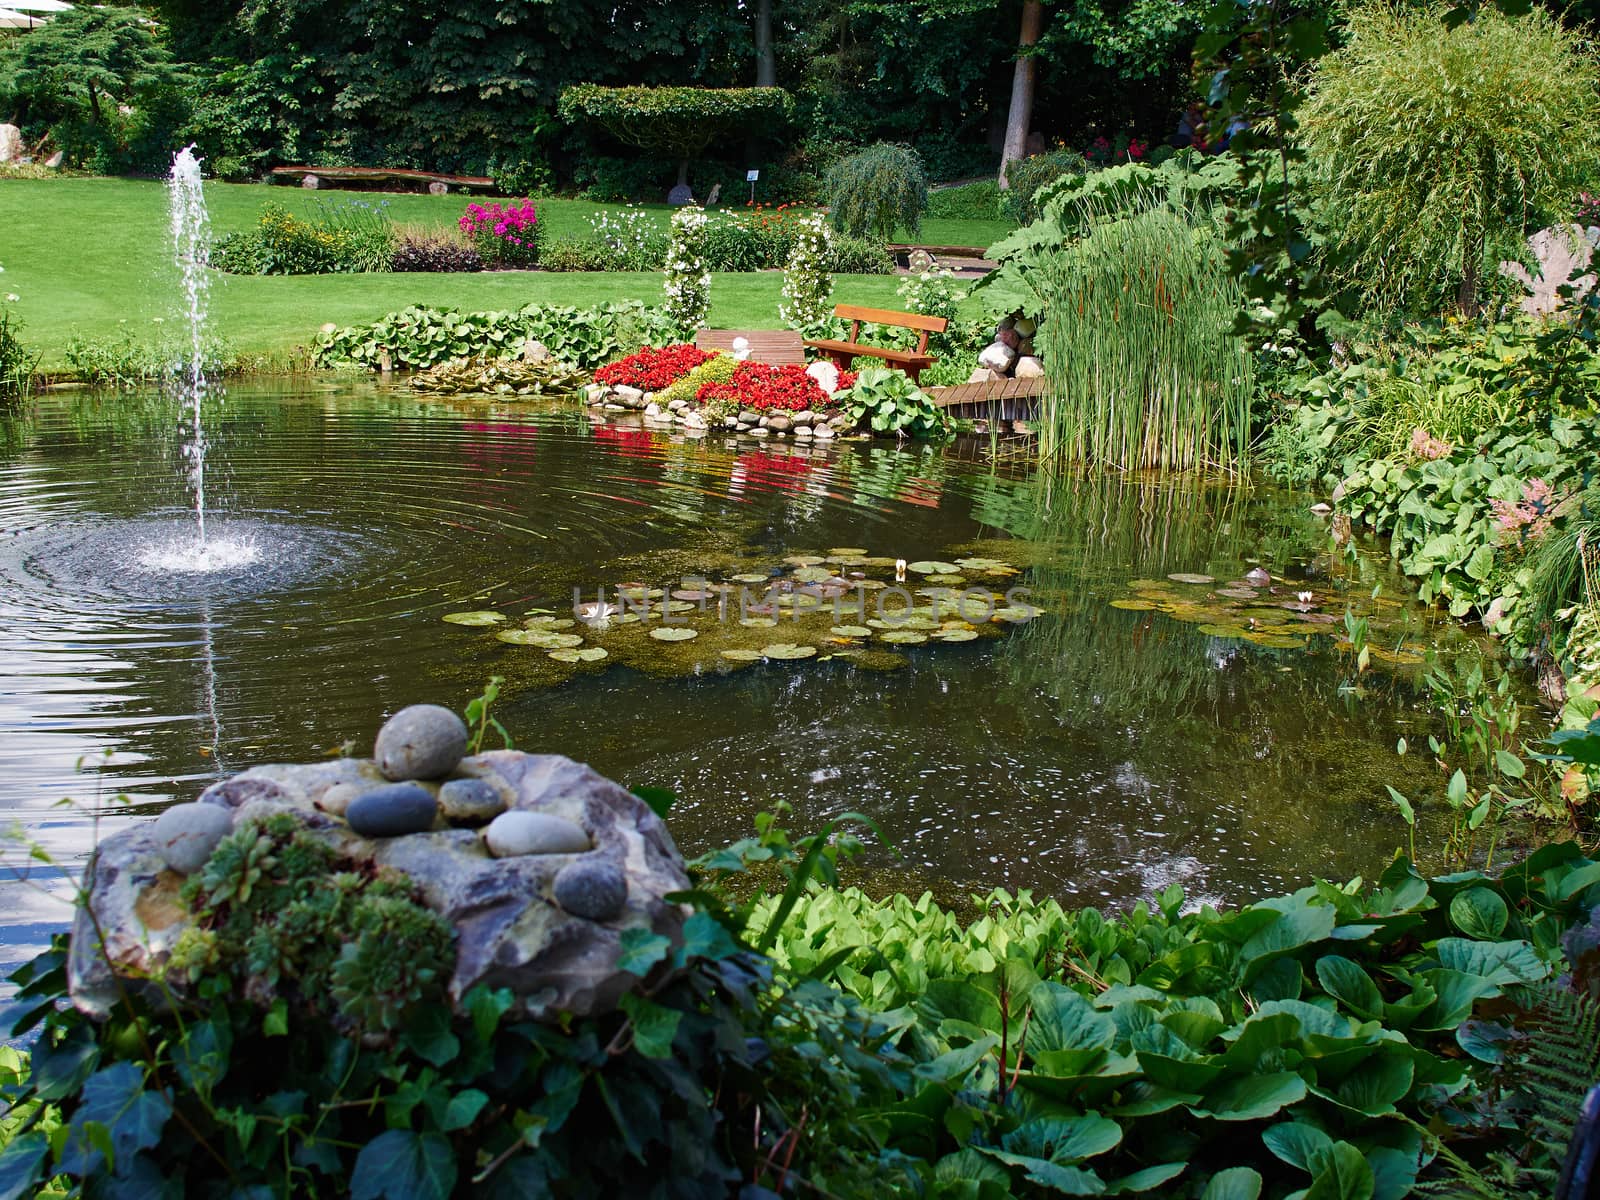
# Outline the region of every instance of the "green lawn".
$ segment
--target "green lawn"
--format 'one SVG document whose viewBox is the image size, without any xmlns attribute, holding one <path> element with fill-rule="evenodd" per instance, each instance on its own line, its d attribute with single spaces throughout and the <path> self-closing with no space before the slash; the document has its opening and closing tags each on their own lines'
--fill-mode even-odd
<svg viewBox="0 0 1600 1200">
<path fill-rule="evenodd" d="M 65 345 L 74 336 L 114 339 L 125 329 L 141 340 L 158 338 L 177 315 L 177 278 L 168 247 L 165 187 L 161 183 L 114 179 L 65 179 L 0 181 L 0 265 L 6 270 L 0 291 L 17 293 L 26 340 L 41 352 L 44 370 L 63 367 Z M 535 272 L 497 272 L 478 274 L 392 274 L 285 277 L 213 276 L 212 310 L 215 327 L 237 353 L 286 358 L 324 323 L 354 324 L 413 303 L 480 309 L 519 307 L 532 302 L 586 305 L 609 299 L 659 300 L 662 281 L 657 273 L 566 274 Z M 216 233 L 251 226 L 267 198 L 302 213 L 347 199 L 386 200 L 395 221 L 441 227 L 451 224 L 467 203 L 462 196 L 378 195 L 249 185 L 207 184 L 207 200 Z M 781 272 L 717 275 L 712 285 L 711 325 L 732 328 L 777 328 Z M 1008 232 L 1004 222 L 950 220 L 925 222 L 918 239 L 931 244 L 988 244 Z M 589 216 L 605 207 L 579 199 L 538 201 L 548 236 L 587 234 Z M 839 276 L 834 294 L 838 301 L 898 307 L 894 277 Z M 658 205 L 643 207 L 664 225 L 670 208 Z"/>
</svg>

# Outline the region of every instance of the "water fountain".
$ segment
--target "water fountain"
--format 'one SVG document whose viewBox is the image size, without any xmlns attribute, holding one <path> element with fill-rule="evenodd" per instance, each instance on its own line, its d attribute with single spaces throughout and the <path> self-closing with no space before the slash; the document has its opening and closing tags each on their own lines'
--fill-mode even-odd
<svg viewBox="0 0 1600 1200">
<path fill-rule="evenodd" d="M 206 330 L 209 282 L 208 268 L 209 218 L 204 199 L 200 160 L 191 145 L 175 155 L 168 181 L 170 226 L 175 262 L 179 272 L 186 334 L 179 361 L 174 366 L 174 386 L 188 416 L 184 449 L 194 516 L 194 539 L 167 539 L 147 545 L 139 559 L 144 567 L 169 572 L 211 572 L 248 566 L 261 556 L 254 539 L 235 535 L 219 538 L 208 536 L 206 496 L 206 439 L 203 408 L 211 388 L 205 372 Z"/>
</svg>

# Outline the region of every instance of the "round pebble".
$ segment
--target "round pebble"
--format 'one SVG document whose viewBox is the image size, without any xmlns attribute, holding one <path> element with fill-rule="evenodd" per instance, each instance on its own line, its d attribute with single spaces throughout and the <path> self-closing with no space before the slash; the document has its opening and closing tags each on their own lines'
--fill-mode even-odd
<svg viewBox="0 0 1600 1200">
<path fill-rule="evenodd" d="M 487 781 L 480 778 L 452 779 L 441 786 L 438 798 L 440 808 L 446 820 L 453 824 L 480 825 L 486 824 L 505 811 L 505 802 L 499 790 Z"/>
<path fill-rule="evenodd" d="M 428 790 L 415 783 L 398 783 L 367 791 L 350 803 L 346 812 L 346 819 L 351 829 L 362 836 L 372 838 L 386 838 L 426 831 L 432 827 L 438 811 L 437 801 Z"/>
<path fill-rule="evenodd" d="M 619 915 L 625 907 L 627 898 L 627 880 L 622 871 L 612 863 L 601 860 L 584 859 L 568 864 L 557 873 L 554 882 L 554 896 L 559 906 L 572 915 L 596 921 L 608 921 Z"/>
<path fill-rule="evenodd" d="M 203 866 L 222 839 L 232 830 L 232 813 L 222 806 L 206 803 L 185 803 L 168 808 L 156 819 L 154 831 L 163 861 L 174 871 L 186 875 L 196 872 Z"/>
<path fill-rule="evenodd" d="M 415 779 L 439 779 L 449 774 L 465 754 L 469 733 L 460 717 L 442 706 L 422 704 L 405 707 L 389 719 L 380 730 L 376 740 L 374 755 L 379 770 L 385 778 L 396 781 Z"/>
<path fill-rule="evenodd" d="M 593 848 L 587 833 L 577 824 L 552 814 L 519 810 L 503 812 L 490 822 L 484 833 L 485 842 L 491 854 L 498 858 L 537 854 L 559 854 L 582 853 Z"/>
<path fill-rule="evenodd" d="M 327 788 L 316 800 L 316 806 L 323 811 L 335 816 L 344 817 L 351 803 L 361 795 L 365 789 L 361 785 L 347 782 L 335 784 Z"/>
</svg>

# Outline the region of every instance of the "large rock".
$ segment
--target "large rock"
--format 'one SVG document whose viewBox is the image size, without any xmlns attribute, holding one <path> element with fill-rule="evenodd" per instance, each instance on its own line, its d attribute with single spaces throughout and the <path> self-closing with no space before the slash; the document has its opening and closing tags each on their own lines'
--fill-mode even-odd
<svg viewBox="0 0 1600 1200">
<path fill-rule="evenodd" d="M 1560 294 L 1560 288 L 1571 286 L 1573 300 L 1580 300 L 1595 288 L 1596 276 L 1589 270 L 1595 247 L 1600 244 L 1600 227 L 1570 225 L 1544 228 L 1528 236 L 1527 244 L 1539 274 L 1534 277 L 1521 263 L 1501 262 L 1499 272 L 1521 283 L 1530 293 L 1520 302 L 1523 311 L 1536 315 L 1549 315 L 1568 303 Z"/>
<path fill-rule="evenodd" d="M 0 163 L 7 163 L 15 161 L 23 155 L 24 145 L 19 127 L 9 123 L 0 125 Z"/>
<path fill-rule="evenodd" d="M 640 979 L 617 968 L 620 935 L 641 927 L 679 942 L 687 910 L 663 897 L 690 887 L 682 859 L 664 823 L 638 798 L 585 765 L 561 756 L 497 751 L 461 759 L 453 777 L 484 780 L 508 801 L 508 810 L 555 816 L 583 831 L 593 849 L 494 859 L 475 829 L 443 829 L 378 839 L 363 838 L 320 804 L 347 810 L 369 792 L 392 786 L 371 760 L 340 759 L 318 764 L 261 766 L 209 787 L 199 799 L 229 814 L 232 826 L 274 813 L 293 812 L 309 833 L 348 858 L 409 877 L 425 904 L 449 922 L 457 933 L 455 969 L 448 988 L 455 1005 L 477 984 L 513 990 L 522 1012 L 537 1019 L 610 1010 Z M 159 1001 L 161 992 L 152 984 L 191 919 L 177 895 L 184 878 L 167 867 L 153 820 L 106 838 L 92 857 L 83 882 L 89 909 L 79 911 L 73 931 L 68 971 L 72 1000 L 82 1011 L 103 1018 L 118 997 L 113 969 L 129 989 Z M 104 932 L 105 955 L 98 953 L 97 927 Z"/>
<path fill-rule="evenodd" d="M 1032 356 L 1022 356 L 1017 359 L 1014 365 L 1013 374 L 1017 379 L 1043 378 L 1045 374 L 1042 362 L 1039 358 Z"/>
<path fill-rule="evenodd" d="M 692 188 L 685 184 L 677 184 L 668 192 L 667 201 L 670 205 L 680 207 L 695 203 Z"/>
<path fill-rule="evenodd" d="M 420 704 L 409 706 L 399 711 L 382 726 L 376 739 L 374 757 L 381 773 L 389 780 L 440 779 L 450 774 L 465 752 L 468 740 L 468 732 L 462 719 L 449 709 L 436 705 Z"/>
<path fill-rule="evenodd" d="M 979 365 L 1003 375 L 1009 372 L 1018 357 L 1014 349 L 999 340 L 986 347 L 979 355 L 978 360 Z"/>
</svg>

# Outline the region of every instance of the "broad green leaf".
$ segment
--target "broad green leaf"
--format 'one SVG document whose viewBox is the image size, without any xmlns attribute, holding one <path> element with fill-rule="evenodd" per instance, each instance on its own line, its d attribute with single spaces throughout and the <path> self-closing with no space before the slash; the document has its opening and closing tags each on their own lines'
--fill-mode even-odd
<svg viewBox="0 0 1600 1200">
<path fill-rule="evenodd" d="M 31 1131 L 14 1138 L 0 1150 L 0 1200 L 20 1200 L 23 1196 L 35 1196 L 35 1186 L 42 1178 L 46 1158 L 49 1152 L 49 1140 L 42 1132 Z"/>
<path fill-rule="evenodd" d="M 739 953 L 739 948 L 725 927 L 707 912 L 695 912 L 685 923 L 683 933 L 683 944 L 679 952 L 680 961 L 698 958 L 717 962 Z"/>
<path fill-rule="evenodd" d="M 416 1134 L 408 1130 L 393 1129 L 380 1134 L 364 1146 L 357 1157 L 351 1179 L 351 1200 L 449 1200 L 457 1179 L 457 1165 L 454 1151 L 448 1139 L 437 1133 Z"/>
<path fill-rule="evenodd" d="M 1433 1004 L 1418 1017 L 1412 1027 L 1419 1032 L 1453 1030 L 1472 1014 L 1474 1004 L 1477 999 L 1498 996 L 1500 988 L 1483 976 L 1451 970 L 1436 969 L 1424 972 L 1424 980 L 1437 996 Z"/>
<path fill-rule="evenodd" d="M 1318 959 L 1315 968 L 1317 977 L 1324 990 L 1364 1018 L 1377 1019 L 1383 1017 L 1383 1000 L 1380 992 L 1365 970 L 1352 960 L 1336 955 L 1329 955 Z"/>
<path fill-rule="evenodd" d="M 1252 906 L 1252 910 L 1278 911 L 1280 917 L 1250 937 L 1241 948 L 1241 959 L 1246 965 L 1246 982 L 1253 978 L 1271 957 L 1326 939 L 1333 932 L 1337 914 L 1331 906 L 1311 903 L 1302 895 L 1266 900 Z"/>
<path fill-rule="evenodd" d="M 1262 1136 L 1267 1147 L 1277 1158 L 1310 1174 L 1314 1174 L 1319 1157 L 1330 1151 L 1334 1141 L 1324 1131 L 1306 1123 L 1293 1121 L 1277 1124 L 1267 1129 Z"/>
<path fill-rule="evenodd" d="M 1420 1168 L 1418 1157 L 1390 1147 L 1377 1147 L 1367 1150 L 1366 1157 L 1374 1178 L 1373 1200 L 1400 1200 L 1410 1194 Z"/>
<path fill-rule="evenodd" d="M 1178 1177 L 1187 1169 L 1188 1163 L 1177 1162 L 1152 1166 L 1114 1180 L 1108 1181 L 1105 1190 L 1106 1195 L 1127 1194 L 1139 1195 L 1154 1191 L 1164 1184 Z"/>
<path fill-rule="evenodd" d="M 1041 1118 L 1028 1121 L 1003 1137 L 1002 1144 L 1006 1150 L 1046 1159 L 1060 1165 L 1076 1164 L 1115 1148 L 1122 1140 L 1122 1128 L 1115 1122 L 1092 1112 L 1085 1116 L 1067 1119 Z"/>
<path fill-rule="evenodd" d="M 1077 1065 L 1058 1057 L 1053 1073 L 1076 1073 L 1103 1057 L 1116 1041 L 1116 1024 L 1110 1015 L 1096 1010 L 1089 1001 L 1073 990 L 1052 982 L 1037 985 L 1029 995 L 1031 1010 L 1027 1046 L 1029 1054 L 1073 1052 Z"/>
<path fill-rule="evenodd" d="M 913 1072 L 918 1079 L 941 1083 L 956 1084 L 970 1073 L 972 1069 L 1001 1044 L 997 1036 L 989 1035 L 966 1046 L 951 1050 L 930 1061 L 918 1065 Z"/>
<path fill-rule="evenodd" d="M 1341 1141 L 1334 1144 L 1322 1167 L 1305 1193 L 1305 1200 L 1372 1200 L 1375 1183 L 1373 1172 L 1366 1159 L 1357 1148 L 1346 1142 Z"/>
<path fill-rule="evenodd" d="M 1210 1178 L 1200 1200 L 1258 1200 L 1261 1194 L 1263 1183 L 1262 1177 L 1253 1169 L 1245 1167 L 1235 1167 L 1220 1172 Z"/>
<path fill-rule="evenodd" d="M 488 1102 L 488 1096 L 481 1090 L 470 1088 L 454 1094 L 448 1103 L 441 1126 L 447 1132 L 458 1130 L 471 1125 Z"/>
<path fill-rule="evenodd" d="M 1396 1103 L 1410 1091 L 1414 1080 L 1414 1069 L 1410 1054 L 1402 1050 L 1398 1052 L 1382 1052 L 1368 1058 L 1357 1066 L 1332 1089 L 1312 1087 L 1314 1093 L 1368 1118 L 1394 1114 Z"/>
<path fill-rule="evenodd" d="M 1061 1166 L 1044 1159 L 1009 1152 L 988 1147 L 978 1147 L 980 1152 L 998 1161 L 1023 1168 L 1027 1179 L 1063 1195 L 1080 1196 L 1102 1195 L 1106 1185 L 1093 1171 L 1067 1166 Z"/>
<path fill-rule="evenodd" d="M 1498 893 L 1486 887 L 1474 887 L 1456 894 L 1450 902 L 1449 911 L 1451 922 L 1464 934 L 1476 940 L 1493 940 L 1502 934 L 1509 919 L 1509 908 Z"/>
<path fill-rule="evenodd" d="M 1458 938 L 1445 938 L 1436 943 L 1435 952 L 1442 967 L 1485 978 L 1496 984 L 1505 985 L 1539 982 L 1549 974 L 1549 968 L 1535 953 L 1530 943 L 1521 940 L 1488 943 Z"/>
<path fill-rule="evenodd" d="M 491 1039 L 502 1017 L 513 1008 L 516 1002 L 515 995 L 510 988 L 491 989 L 483 985 L 479 985 L 469 990 L 464 999 L 464 1005 L 472 1020 L 476 1035 L 480 1041 L 486 1042 Z"/>
<path fill-rule="evenodd" d="M 418 1005 L 408 1016 L 402 1039 L 405 1045 L 420 1057 L 434 1066 L 442 1067 L 454 1060 L 460 1051 L 460 1044 L 452 1029 L 452 1015 L 450 1009 L 442 1003 Z"/>
<path fill-rule="evenodd" d="M 1300 1076 L 1292 1072 L 1277 1072 L 1229 1079 L 1207 1091 L 1199 1105 L 1190 1106 L 1195 1115 L 1226 1121 L 1263 1119 L 1305 1098 L 1308 1089 Z"/>
</svg>

